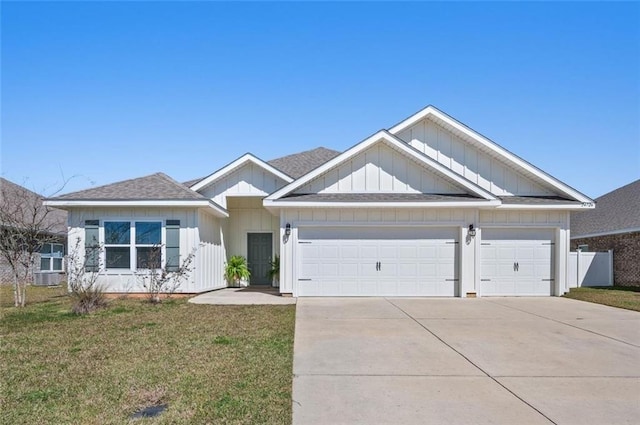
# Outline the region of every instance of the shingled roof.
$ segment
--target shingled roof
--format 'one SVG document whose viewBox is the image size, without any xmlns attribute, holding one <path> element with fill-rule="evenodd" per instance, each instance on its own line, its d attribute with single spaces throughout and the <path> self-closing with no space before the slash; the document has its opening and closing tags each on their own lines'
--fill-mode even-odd
<svg viewBox="0 0 640 425">
<path fill-rule="evenodd" d="M 291 177 L 296 179 L 304 175 L 332 159 L 341 153 L 341 152 L 322 147 L 319 147 L 314 149 L 274 159 L 267 161 L 268 164 Z M 191 187 L 202 180 L 207 177 L 201 177 L 181 183 L 187 187 Z"/>
<path fill-rule="evenodd" d="M 304 175 L 339 155 L 341 152 L 322 147 L 274 159 L 266 162 L 293 178 L 296 179 Z"/>
<path fill-rule="evenodd" d="M 4 178 L 0 178 L 0 200 L 4 213 L 9 214 L 5 221 L 0 217 L 0 225 L 11 226 L 21 225 L 19 223 L 30 224 L 35 224 L 36 221 L 40 222 L 39 227 L 49 233 L 54 234 L 66 234 L 67 230 L 67 212 L 56 208 L 46 207 L 42 205 L 44 198 L 40 195 L 22 186 L 16 184 Z"/>
<path fill-rule="evenodd" d="M 163 173 L 157 173 L 146 176 L 127 180 L 67 194 L 49 199 L 54 201 L 59 200 L 108 200 L 112 201 L 121 200 L 205 200 L 206 198 L 198 193 L 191 190 Z"/>
<path fill-rule="evenodd" d="M 596 208 L 588 211 L 573 213 L 571 215 L 571 237 L 573 237 L 623 232 L 627 230 L 640 229 L 640 179 L 606 194 L 596 199 Z"/>
</svg>

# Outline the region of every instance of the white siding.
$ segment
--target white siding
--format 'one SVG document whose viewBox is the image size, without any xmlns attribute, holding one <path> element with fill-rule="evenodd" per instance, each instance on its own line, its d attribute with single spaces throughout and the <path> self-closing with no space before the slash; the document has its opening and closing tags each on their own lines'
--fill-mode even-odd
<svg viewBox="0 0 640 425">
<path fill-rule="evenodd" d="M 214 281 L 208 282 L 201 282 L 198 276 L 200 272 L 199 268 L 205 264 L 206 260 L 200 257 L 204 254 L 200 251 L 199 220 L 199 215 L 197 209 L 180 208 L 157 208 L 146 207 L 142 208 L 80 208 L 69 211 L 68 221 L 69 225 L 68 253 L 73 251 L 79 239 L 80 254 L 84 255 L 84 220 L 100 220 L 101 225 L 104 220 L 123 220 L 132 221 L 138 219 L 151 219 L 158 220 L 175 219 L 180 220 L 180 252 L 181 258 L 186 257 L 191 251 L 196 250 L 196 269 L 180 286 L 177 291 L 187 293 L 198 292 L 219 287 L 219 282 Z M 144 292 L 142 287 L 131 270 L 111 270 L 104 273 L 98 282 L 103 285 L 107 292 L 129 293 Z M 218 226 L 216 218 L 214 223 L 210 223 L 210 226 Z"/>
<path fill-rule="evenodd" d="M 227 284 L 224 278 L 224 265 L 226 261 L 226 254 L 224 249 L 222 228 L 220 219 L 211 215 L 201 211 L 199 212 L 198 227 L 195 231 L 198 231 L 200 243 L 196 264 L 196 280 L 194 288 L 196 292 L 226 287 Z"/>
<path fill-rule="evenodd" d="M 476 147 L 430 120 L 426 119 L 401 132 L 397 136 L 418 150 L 494 194 L 498 196 L 516 195 L 523 196 L 534 196 L 555 195 L 554 192 L 533 181 L 521 173 Z"/>
<path fill-rule="evenodd" d="M 218 204 L 225 208 L 227 207 L 227 197 L 242 196 L 266 196 L 274 192 L 285 185 L 287 183 L 256 164 L 251 163 L 247 163 L 203 189 L 198 191 L 204 196 L 211 199 Z"/>
<path fill-rule="evenodd" d="M 378 143 L 363 152 L 298 189 L 294 193 L 364 193 L 368 192 L 421 193 L 439 193 L 455 194 L 466 193 L 461 189 L 456 187 L 434 173 L 429 171 L 422 165 L 383 143 Z"/>
<path fill-rule="evenodd" d="M 229 257 L 235 255 L 247 256 L 247 233 L 273 232 L 273 250 L 274 254 L 279 253 L 280 246 L 278 242 L 279 228 L 279 218 L 268 211 L 263 207 L 261 198 L 230 198 L 228 201 L 229 218 L 225 221 L 225 238 L 227 249 L 227 254 Z"/>
</svg>

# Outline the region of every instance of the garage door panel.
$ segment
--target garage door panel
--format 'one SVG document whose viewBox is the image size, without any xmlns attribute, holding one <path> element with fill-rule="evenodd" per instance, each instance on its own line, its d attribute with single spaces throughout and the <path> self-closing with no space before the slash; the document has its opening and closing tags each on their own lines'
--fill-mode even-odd
<svg viewBox="0 0 640 425">
<path fill-rule="evenodd" d="M 551 295 L 553 272 L 553 232 L 548 229 L 484 229 L 482 235 L 483 239 L 481 243 L 481 295 L 486 296 L 494 295 L 501 296 L 507 296 L 520 295 L 524 296 L 541 295 Z"/>
<path fill-rule="evenodd" d="M 455 296 L 456 255 L 458 246 L 455 242 L 457 231 L 452 228 L 362 228 L 329 228 L 299 229 L 296 257 L 300 258 L 298 276 L 297 295 L 329 296 Z M 325 266 L 329 262 L 334 265 L 330 268 Z M 339 258 L 334 257 L 339 253 Z"/>
</svg>

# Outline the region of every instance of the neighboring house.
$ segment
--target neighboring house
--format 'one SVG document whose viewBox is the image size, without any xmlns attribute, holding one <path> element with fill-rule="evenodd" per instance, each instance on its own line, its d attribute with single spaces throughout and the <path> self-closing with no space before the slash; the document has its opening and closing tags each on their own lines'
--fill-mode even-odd
<svg viewBox="0 0 640 425">
<path fill-rule="evenodd" d="M 25 225 L 30 228 L 36 228 L 46 234 L 45 238 L 49 240 L 43 246 L 32 271 L 33 283 L 47 285 L 60 283 L 64 278 L 64 256 L 66 244 L 67 226 L 67 212 L 65 211 L 44 206 L 42 196 L 8 180 L 0 178 L 0 223 L 3 229 L 10 232 L 21 224 Z M 13 283 L 13 272 L 5 257 L 0 254 L 0 283 Z"/>
<path fill-rule="evenodd" d="M 584 251 L 602 251 L 613 250 L 614 284 L 628 286 L 640 286 L 640 179 L 606 194 L 596 199 L 597 209 L 591 211 L 575 212 L 571 214 L 571 248 L 576 249 L 580 248 Z"/>
<path fill-rule="evenodd" d="M 269 259 L 280 254 L 279 290 L 283 294 L 297 296 L 429 296 L 560 295 L 567 291 L 570 211 L 594 208 L 593 200 L 525 161 L 430 105 L 389 129 L 379 131 L 342 153 L 322 148 L 266 162 L 248 153 L 204 178 L 181 184 L 161 173 L 61 196 L 48 200 L 49 205 L 69 210 L 69 246 L 76 240 L 98 239 L 105 247 L 103 281 L 111 292 L 141 291 L 133 274 L 152 245 L 162 245 L 162 262 L 175 265 L 177 251 L 182 258 L 197 249 L 194 274 L 178 290 L 191 294 L 227 286 L 222 275 L 226 259 L 233 255 L 247 256 L 252 273 L 251 285 L 270 285 L 267 275 Z"/>
</svg>

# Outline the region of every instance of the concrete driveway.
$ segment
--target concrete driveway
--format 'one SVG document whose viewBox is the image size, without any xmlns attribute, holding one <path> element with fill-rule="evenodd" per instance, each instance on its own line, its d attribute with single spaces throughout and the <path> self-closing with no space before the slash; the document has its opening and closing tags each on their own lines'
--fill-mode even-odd
<svg viewBox="0 0 640 425">
<path fill-rule="evenodd" d="M 551 297 L 533 298 L 434 299 L 413 298 L 299 298 L 297 305 L 294 353 L 293 424 L 640 424 L 640 313 L 572 300 Z"/>
</svg>

